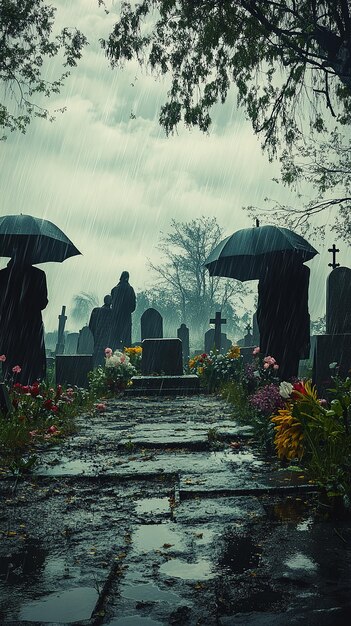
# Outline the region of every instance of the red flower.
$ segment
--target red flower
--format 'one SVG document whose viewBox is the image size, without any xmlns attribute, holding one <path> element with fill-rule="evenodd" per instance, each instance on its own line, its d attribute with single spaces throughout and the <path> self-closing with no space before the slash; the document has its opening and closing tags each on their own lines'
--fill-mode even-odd
<svg viewBox="0 0 351 626">
<path fill-rule="evenodd" d="M 44 404 L 44 408 L 48 409 L 48 410 L 52 409 L 53 403 L 54 402 L 50 399 L 46 399 L 48 400 L 45 400 Z"/>
<path fill-rule="evenodd" d="M 57 413 L 58 409 L 58 406 L 57 405 L 53 405 L 51 408 L 51 411 L 55 413 Z"/>
<path fill-rule="evenodd" d="M 30 388 L 30 392 L 33 397 L 35 397 L 40 394 L 39 384 L 37 383 L 33 383 L 33 384 Z"/>
<path fill-rule="evenodd" d="M 293 384 L 292 397 L 298 397 L 298 395 L 296 394 L 293 393 L 296 392 L 297 392 L 304 395 L 307 395 L 306 388 L 305 390 L 304 384 L 302 381 L 298 381 Z"/>
</svg>

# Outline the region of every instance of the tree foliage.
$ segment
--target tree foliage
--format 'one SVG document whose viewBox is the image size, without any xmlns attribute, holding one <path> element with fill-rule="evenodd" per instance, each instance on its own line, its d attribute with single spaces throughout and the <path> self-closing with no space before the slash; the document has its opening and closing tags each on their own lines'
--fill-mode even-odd
<svg viewBox="0 0 351 626">
<path fill-rule="evenodd" d="M 120 17 L 108 39 L 101 42 L 113 66 L 136 57 L 140 63 L 146 62 L 157 74 L 170 74 L 172 81 L 167 103 L 161 108 L 160 121 L 168 133 L 182 120 L 189 126 L 197 126 L 206 131 L 211 124 L 210 110 L 217 101 L 225 102 L 231 84 L 236 84 L 238 104 L 244 106 L 256 133 L 263 134 L 263 144 L 274 154 L 282 141 L 289 146 L 302 136 L 304 122 L 302 108 L 307 109 L 311 127 L 319 132 L 324 129 L 324 117 L 327 111 L 343 125 L 351 122 L 351 0 L 272 0 L 168 0 L 142 0 L 133 7 L 129 2 L 123 2 Z"/>
<path fill-rule="evenodd" d="M 243 297 L 248 293 L 248 287 L 236 280 L 209 276 L 208 270 L 203 265 L 213 248 L 224 238 L 223 233 L 215 218 L 202 217 L 186 222 L 172 220 L 169 233 L 161 233 L 161 239 L 158 247 L 162 254 L 164 260 L 158 265 L 148 262 L 157 277 L 157 292 L 162 295 L 162 300 L 177 312 L 178 323 L 186 323 L 198 337 L 203 337 L 204 332 L 208 329 L 210 316 L 213 316 L 216 310 L 221 310 L 224 316 L 228 316 L 231 327 L 231 333 L 237 331 L 239 320 L 236 307 L 241 305 Z"/>
<path fill-rule="evenodd" d="M 72 318 L 78 322 L 88 323 L 92 309 L 99 306 L 98 296 L 94 293 L 90 292 L 81 292 L 73 297 L 71 314 Z"/>
<path fill-rule="evenodd" d="M 19 130 L 24 133 L 33 116 L 52 119 L 48 109 L 35 102 L 33 98 L 37 93 L 46 96 L 59 92 L 65 80 L 69 75 L 69 68 L 76 65 L 81 56 L 83 46 L 88 42 L 83 34 L 75 28 L 63 28 L 59 34 L 52 36 L 56 9 L 42 0 L 2 0 L 0 4 L 0 80 L 4 92 L 0 104 L 0 127 L 12 131 Z M 53 81 L 48 79 L 45 69 L 45 62 L 61 54 L 64 71 Z"/>
</svg>

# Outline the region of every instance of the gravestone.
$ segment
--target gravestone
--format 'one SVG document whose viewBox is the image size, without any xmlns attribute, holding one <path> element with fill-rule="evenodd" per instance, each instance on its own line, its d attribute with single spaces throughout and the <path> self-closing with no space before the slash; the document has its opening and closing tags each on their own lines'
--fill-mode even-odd
<svg viewBox="0 0 351 626">
<path fill-rule="evenodd" d="M 65 341 L 65 336 L 64 332 L 66 320 L 67 320 L 67 316 L 65 314 L 66 310 L 66 306 L 64 305 L 63 304 L 61 313 L 58 317 L 59 321 L 58 328 L 58 334 L 56 347 L 55 352 L 55 354 L 62 354 L 64 353 Z"/>
<path fill-rule="evenodd" d="M 3 415 L 7 416 L 11 414 L 13 410 L 13 407 L 5 383 L 1 382 L 0 385 L 0 410 Z"/>
<path fill-rule="evenodd" d="M 244 347 L 251 347 L 253 344 L 253 336 L 251 333 L 251 326 L 249 323 L 246 327 L 246 333 L 244 336 Z"/>
<path fill-rule="evenodd" d="M 183 323 L 177 331 L 177 337 L 181 340 L 182 344 L 183 361 L 184 365 L 187 365 L 189 358 L 190 351 L 189 346 L 189 330 L 187 326 Z"/>
<path fill-rule="evenodd" d="M 347 377 L 351 368 L 351 268 L 341 267 L 336 264 L 334 257 L 332 266 L 334 268 L 327 279 L 326 316 L 326 334 L 314 336 L 313 341 L 314 345 L 313 360 L 313 381 L 316 385 L 320 395 L 327 395 L 327 390 L 330 386 L 331 378 L 334 372 L 330 367 L 330 363 L 336 363 L 338 368 L 336 371 L 341 378 Z M 334 256 L 337 250 L 332 250 Z"/>
<path fill-rule="evenodd" d="M 221 330 L 221 325 L 226 324 L 226 319 L 221 318 L 221 312 L 217 311 L 215 315 L 215 318 L 211 319 L 210 320 L 210 324 L 214 324 L 215 325 L 214 334 L 214 341 L 215 349 L 221 352 L 221 339 L 222 335 Z"/>
<path fill-rule="evenodd" d="M 183 374 L 182 343 L 179 338 L 171 339 L 156 338 L 154 339 L 145 339 L 142 343 L 142 349 L 141 372 L 143 376 L 154 375 L 163 376 L 180 376 Z"/>
<path fill-rule="evenodd" d="M 88 372 L 93 370 L 93 355 L 56 355 L 56 366 L 55 370 L 56 384 L 76 386 L 86 388 L 88 387 Z"/>
<path fill-rule="evenodd" d="M 209 329 L 205 334 L 205 345 L 204 350 L 206 354 L 214 350 L 215 346 L 215 329 Z M 220 342 L 221 344 L 221 348 L 220 353 L 225 354 L 229 350 L 232 344 L 225 333 L 221 333 L 221 338 Z"/>
<path fill-rule="evenodd" d="M 163 319 L 161 315 L 157 310 L 153 308 L 149 308 L 142 314 L 141 319 L 141 342 L 145 339 L 158 338 L 163 338 Z"/>
<path fill-rule="evenodd" d="M 336 267 L 330 274 L 327 279 L 326 304 L 326 334 L 331 335 L 347 334 L 351 332 L 351 269 L 347 267 Z"/>
<path fill-rule="evenodd" d="M 93 354 L 94 346 L 94 340 L 93 335 L 91 331 L 87 325 L 80 330 L 78 339 L 77 350 L 77 354 L 86 355 Z"/>
<path fill-rule="evenodd" d="M 73 355 L 77 354 L 78 343 L 79 333 L 73 332 L 75 333 L 70 333 L 66 334 L 65 341 L 65 346 L 64 353 L 67 355 Z"/>
</svg>

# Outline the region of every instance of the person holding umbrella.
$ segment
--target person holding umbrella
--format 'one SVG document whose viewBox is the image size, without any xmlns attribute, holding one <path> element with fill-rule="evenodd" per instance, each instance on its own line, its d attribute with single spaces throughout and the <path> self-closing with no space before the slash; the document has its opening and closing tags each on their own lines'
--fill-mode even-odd
<svg viewBox="0 0 351 626">
<path fill-rule="evenodd" d="M 3 370 L 6 377 L 12 377 L 15 373 L 17 381 L 23 384 L 30 384 L 39 379 L 44 379 L 46 372 L 46 362 L 43 325 L 41 312 L 48 304 L 46 280 L 45 273 L 32 265 L 47 262 L 62 262 L 69 257 L 81 254 L 78 250 L 63 232 L 54 224 L 47 220 L 29 215 L 17 214 L 0 216 L 0 256 L 12 257 L 6 268 L 0 271 L 0 352 L 7 358 L 3 363 Z"/>
<path fill-rule="evenodd" d="M 310 337 L 310 320 L 308 306 L 308 294 L 310 270 L 296 257 L 282 253 L 265 266 L 259 281 L 258 292 L 257 320 L 260 333 L 260 350 L 262 354 L 274 357 L 279 366 L 279 379 L 289 381 L 298 375 L 299 360 L 306 357 L 309 353 Z"/>
<path fill-rule="evenodd" d="M 1 295 L 0 310 L 0 351 L 6 356 L 6 360 L 3 364 L 3 372 L 6 379 L 16 374 L 16 381 L 26 385 L 31 384 L 36 380 L 42 380 L 46 374 L 46 360 L 42 316 L 41 312 L 48 304 L 46 279 L 45 272 L 31 265 L 31 246 L 29 244 L 23 248 L 17 247 L 6 268 L 0 270 L 0 291 Z"/>
</svg>

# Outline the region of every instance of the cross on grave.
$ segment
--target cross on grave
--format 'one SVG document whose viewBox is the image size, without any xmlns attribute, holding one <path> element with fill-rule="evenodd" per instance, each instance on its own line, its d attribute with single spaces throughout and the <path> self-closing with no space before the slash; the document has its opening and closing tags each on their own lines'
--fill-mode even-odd
<svg viewBox="0 0 351 626">
<path fill-rule="evenodd" d="M 338 263 L 336 263 L 336 253 L 339 252 L 340 252 L 340 250 L 336 248 L 335 244 L 333 244 L 332 248 L 330 248 L 329 247 L 328 252 L 331 252 L 333 257 L 332 262 L 333 263 L 328 263 L 328 266 L 333 268 L 331 269 L 334 269 L 340 266 L 340 264 Z"/>
<path fill-rule="evenodd" d="M 249 333 L 250 335 L 252 328 L 252 327 L 249 322 L 246 327 L 245 328 L 245 329 L 248 335 Z"/>
<path fill-rule="evenodd" d="M 214 342 L 216 350 L 221 351 L 221 325 L 227 323 L 226 319 L 221 318 L 221 312 L 216 312 L 215 317 L 214 319 L 210 319 L 210 324 L 214 324 L 215 325 L 215 329 Z"/>
<path fill-rule="evenodd" d="M 59 321 L 58 328 L 58 335 L 56 347 L 55 354 L 63 354 L 64 350 L 64 333 L 65 325 L 67 318 L 66 314 L 65 316 L 66 306 L 64 305 L 63 304 L 61 313 L 58 317 Z"/>
</svg>

